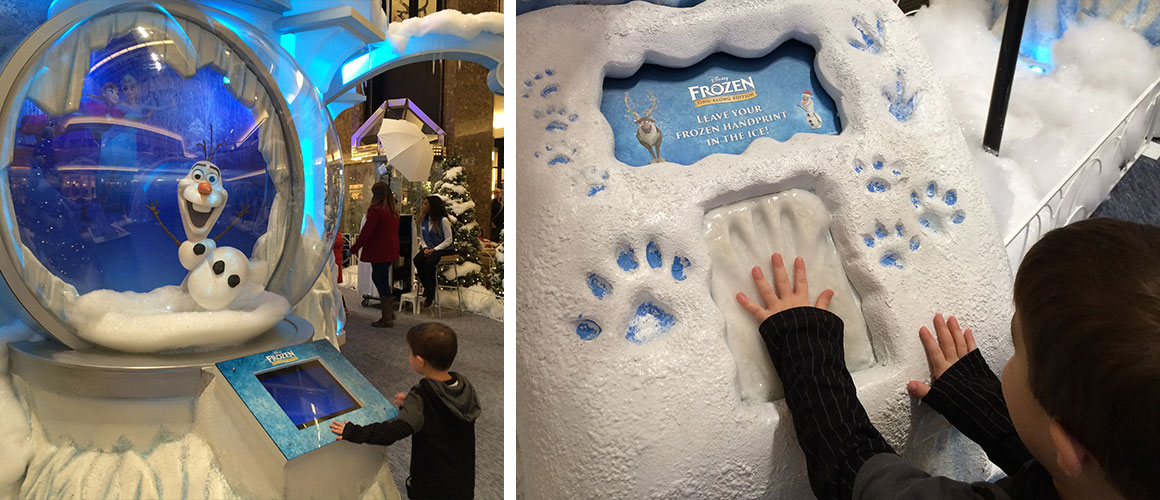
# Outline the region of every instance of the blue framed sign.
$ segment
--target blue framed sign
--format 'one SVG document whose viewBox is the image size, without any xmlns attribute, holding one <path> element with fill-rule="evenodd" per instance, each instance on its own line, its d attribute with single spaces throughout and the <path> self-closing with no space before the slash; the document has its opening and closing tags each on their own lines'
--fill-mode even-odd
<svg viewBox="0 0 1160 500">
<path fill-rule="evenodd" d="M 336 437 L 329 429 L 329 423 L 337 417 L 361 425 L 397 418 L 397 411 L 350 362 L 325 339 L 314 342 L 260 353 L 217 363 L 217 367 L 288 461 L 334 442 Z"/>
<path fill-rule="evenodd" d="M 814 69 L 815 49 L 804 43 L 790 40 L 763 57 L 747 59 L 717 52 L 690 67 L 672 68 L 647 64 L 629 78 L 605 78 L 600 110 L 612 127 L 615 140 L 614 157 L 631 167 L 666 162 L 689 165 L 709 155 L 719 153 L 740 154 L 756 138 L 765 136 L 784 142 L 797 133 L 808 133 L 837 135 L 842 129 L 835 102 L 823 89 Z"/>
</svg>

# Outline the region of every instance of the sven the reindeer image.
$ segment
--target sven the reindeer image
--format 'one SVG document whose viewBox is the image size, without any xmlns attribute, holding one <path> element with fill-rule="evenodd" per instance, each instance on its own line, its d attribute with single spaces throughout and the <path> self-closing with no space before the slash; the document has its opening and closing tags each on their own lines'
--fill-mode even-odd
<svg viewBox="0 0 1160 500">
<path fill-rule="evenodd" d="M 660 147 L 662 140 L 662 132 L 655 124 L 656 120 L 651 117 L 652 112 L 656 110 L 657 104 L 656 98 L 650 90 L 646 90 L 651 100 L 651 106 L 643 117 L 633 109 L 630 100 L 627 90 L 624 95 L 625 108 L 636 117 L 634 123 L 638 125 L 636 136 L 641 145 L 647 149 L 652 158 L 650 163 L 658 163 L 666 161 L 660 155 Z"/>
</svg>

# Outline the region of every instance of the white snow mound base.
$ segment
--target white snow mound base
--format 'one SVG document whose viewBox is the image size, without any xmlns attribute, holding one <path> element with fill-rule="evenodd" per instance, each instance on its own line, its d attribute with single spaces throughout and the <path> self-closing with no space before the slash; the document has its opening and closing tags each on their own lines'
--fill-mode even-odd
<svg viewBox="0 0 1160 500">
<path fill-rule="evenodd" d="M 913 404 L 904 388 L 909 379 L 929 380 L 929 370 L 916 332 L 938 312 L 953 314 L 974 331 L 985 357 L 996 371 L 1009 356 L 1010 270 L 987 199 L 946 97 L 909 22 L 891 2 L 709 0 L 692 8 L 670 8 L 639 2 L 613 6 L 561 6 L 519 16 L 518 82 L 530 97 L 519 97 L 518 166 L 523 184 L 536 187 L 520 194 L 518 281 L 518 370 L 521 494 L 529 498 L 811 498 L 803 462 L 784 403 L 742 397 L 737 358 L 757 354 L 731 350 L 723 310 L 730 301 L 711 292 L 721 254 L 709 250 L 705 216 L 714 210 L 800 188 L 817 194 L 828 213 L 828 231 L 846 279 L 857 294 L 875 357 L 871 366 L 853 373 L 861 401 L 885 438 L 913 464 L 962 480 L 986 479 L 991 469 L 983 454 L 926 407 Z M 645 62 L 676 67 L 690 66 L 717 50 L 743 57 L 761 57 L 793 37 L 817 49 L 816 70 L 840 110 L 844 128 L 839 136 L 800 134 L 783 143 L 760 137 L 741 155 L 713 155 L 687 167 L 667 162 L 632 168 L 614 159 L 612 129 L 599 110 L 603 77 L 629 77 Z M 887 108 L 901 78 L 907 95 L 915 94 L 915 109 L 908 121 L 898 121 Z M 852 19 L 872 33 L 881 19 L 880 51 L 876 54 L 851 46 L 862 38 Z M 889 190 L 869 192 L 870 164 L 879 159 L 897 175 L 885 174 Z M 577 115 L 566 130 L 548 127 L 543 117 L 549 108 Z M 626 272 L 616 262 L 625 247 L 634 248 L 641 267 Z M 762 265 L 769 277 L 769 255 L 738 256 L 737 269 Z M 589 288 L 591 275 L 602 277 L 611 291 L 599 299 Z M 769 226 L 739 225 L 732 232 L 785 230 L 776 219 Z M 649 242 L 661 255 L 661 269 L 644 263 Z M 547 150 L 568 153 L 570 162 L 550 164 Z M 814 239 L 800 247 L 832 251 Z M 882 264 L 890 252 L 902 268 Z M 943 200 L 954 190 L 953 207 Z M 806 253 L 806 261 L 826 259 Z"/>
<path fill-rule="evenodd" d="M 182 348 L 232 345 L 246 341 L 265 332 L 284 318 L 291 308 L 285 297 L 264 290 L 256 284 L 248 284 L 227 310 L 202 312 L 193 299 L 178 286 L 164 286 L 147 293 L 121 292 L 98 290 L 80 296 L 68 311 L 70 323 L 78 326 L 77 335 L 83 339 L 104 347 L 126 352 L 154 352 Z"/>
</svg>

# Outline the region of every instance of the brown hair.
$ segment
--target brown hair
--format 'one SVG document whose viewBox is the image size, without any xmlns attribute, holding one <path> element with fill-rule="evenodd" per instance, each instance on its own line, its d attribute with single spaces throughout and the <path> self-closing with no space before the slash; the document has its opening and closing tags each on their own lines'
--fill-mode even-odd
<svg viewBox="0 0 1160 500">
<path fill-rule="evenodd" d="M 1128 499 L 1160 499 L 1160 455 L 1160 375 L 1160 227 L 1109 219 L 1090 219 L 1048 232 L 1024 257 L 1015 281 L 1014 299 L 1026 347 L 1032 394 L 1047 412 L 1092 453 L 1113 486 Z"/>
<path fill-rule="evenodd" d="M 445 370 L 449 369 L 454 360 L 457 353 L 457 338 L 455 332 L 445 324 L 434 322 L 420 324 L 411 328 L 405 337 L 412 353 L 426 360 L 429 365 L 438 370 Z"/>
<path fill-rule="evenodd" d="M 387 183 L 379 181 L 372 186 L 372 198 L 370 204 L 371 206 L 378 205 L 382 205 L 387 209 L 389 213 L 393 215 L 397 214 L 396 201 L 392 191 Z"/>
<path fill-rule="evenodd" d="M 425 198 L 428 204 L 427 210 L 420 213 L 419 222 L 427 221 L 432 231 L 436 234 L 442 236 L 442 220 L 447 217 L 447 213 L 444 201 L 439 195 L 430 195 Z"/>
</svg>

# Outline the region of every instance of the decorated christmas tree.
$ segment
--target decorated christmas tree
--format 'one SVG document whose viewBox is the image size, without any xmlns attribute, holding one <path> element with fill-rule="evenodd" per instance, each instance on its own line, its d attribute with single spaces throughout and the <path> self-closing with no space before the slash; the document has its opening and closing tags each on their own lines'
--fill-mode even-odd
<svg viewBox="0 0 1160 500">
<path fill-rule="evenodd" d="M 503 297 L 504 293 L 503 285 L 504 269 L 504 231 L 500 230 L 498 245 L 496 251 L 495 263 L 491 275 L 491 289 L 497 297 Z"/>
<path fill-rule="evenodd" d="M 461 156 L 449 149 L 444 156 L 441 178 L 435 183 L 433 193 L 441 198 L 446 204 L 448 215 L 452 222 L 454 246 L 459 257 L 458 264 L 459 286 L 466 288 L 482 283 L 480 260 L 481 248 L 479 239 L 480 231 L 476 218 L 475 204 L 470 197 L 466 175 L 463 170 Z M 442 273 L 443 280 L 448 283 L 453 282 L 455 278 L 455 271 L 449 268 Z"/>
</svg>

